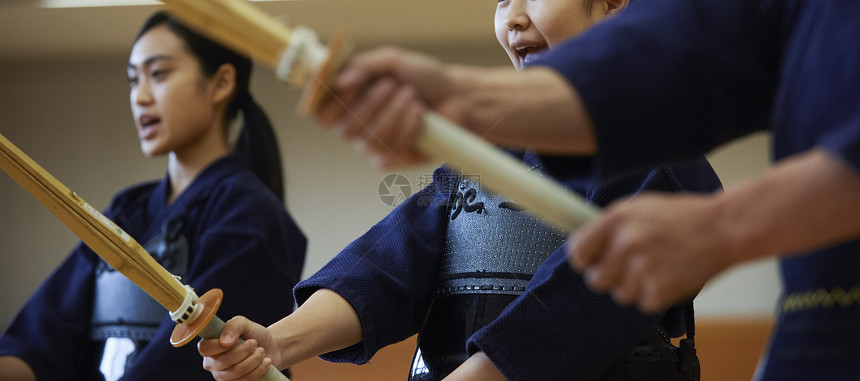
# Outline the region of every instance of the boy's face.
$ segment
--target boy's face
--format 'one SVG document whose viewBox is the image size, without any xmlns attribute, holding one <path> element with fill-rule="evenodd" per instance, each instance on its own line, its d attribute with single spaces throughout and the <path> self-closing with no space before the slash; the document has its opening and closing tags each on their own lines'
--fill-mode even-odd
<svg viewBox="0 0 860 381">
<path fill-rule="evenodd" d="M 603 18 L 606 13 L 606 1 L 596 0 L 589 11 L 583 3 L 584 0 L 498 0 L 495 16 L 495 30 L 498 41 L 506 51 L 517 70 L 521 69 L 527 64 L 544 55 L 555 46 L 571 37 L 580 33 L 594 23 Z"/>
</svg>

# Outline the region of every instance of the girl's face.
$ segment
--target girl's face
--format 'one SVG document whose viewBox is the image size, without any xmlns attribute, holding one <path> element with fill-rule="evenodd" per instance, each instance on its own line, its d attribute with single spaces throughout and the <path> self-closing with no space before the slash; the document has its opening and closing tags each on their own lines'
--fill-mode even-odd
<svg viewBox="0 0 860 381">
<path fill-rule="evenodd" d="M 143 153 L 151 157 L 165 154 L 169 152 L 182 153 L 194 148 L 213 133 L 219 133 L 218 128 L 219 116 L 214 102 L 212 81 L 206 78 L 201 72 L 197 58 L 185 49 L 183 41 L 165 26 L 161 25 L 153 28 L 140 37 L 132 48 L 127 69 L 130 87 L 130 102 Z"/>
<path fill-rule="evenodd" d="M 618 0 L 595 0 L 589 12 L 582 0 L 498 0 L 495 16 L 495 30 L 498 41 L 506 51 L 517 70 L 547 53 L 552 48 L 571 37 L 578 34 L 611 12 L 609 4 Z"/>
</svg>

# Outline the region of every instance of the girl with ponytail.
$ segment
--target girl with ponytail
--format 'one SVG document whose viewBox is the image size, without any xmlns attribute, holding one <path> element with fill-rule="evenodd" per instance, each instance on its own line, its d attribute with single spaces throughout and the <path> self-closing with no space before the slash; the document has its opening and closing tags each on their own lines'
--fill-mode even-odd
<svg viewBox="0 0 860 381">
<path fill-rule="evenodd" d="M 249 93 L 251 61 L 192 31 L 161 11 L 150 17 L 141 29 L 132 48 L 127 69 L 130 88 L 130 103 L 143 154 L 148 157 L 169 155 L 165 178 L 133 186 L 117 194 L 105 214 L 141 243 L 164 267 L 200 292 L 219 287 L 224 291 L 224 300 L 218 315 L 228 317 L 240 314 L 253 317 L 255 321 L 272 323 L 292 311 L 291 289 L 299 281 L 307 242 L 283 206 L 283 177 L 277 141 L 268 119 Z M 211 380 L 210 374 L 199 366 L 201 359 L 194 345 L 173 349 L 168 340 L 175 324 L 158 304 L 80 243 L 65 261 L 28 301 L 0 340 L 0 379 L 13 374 L 24 380 Z M 232 148 L 228 138 L 232 120 L 242 115 L 238 141 Z M 273 304 L 247 297 L 264 291 L 282 298 Z"/>
</svg>

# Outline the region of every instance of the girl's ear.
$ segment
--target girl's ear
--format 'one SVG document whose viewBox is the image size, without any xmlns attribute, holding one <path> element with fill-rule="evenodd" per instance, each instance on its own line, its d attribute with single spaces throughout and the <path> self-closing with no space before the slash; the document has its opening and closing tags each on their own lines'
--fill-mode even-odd
<svg viewBox="0 0 860 381">
<path fill-rule="evenodd" d="M 605 0 L 605 15 L 607 16 L 612 15 L 626 8 L 629 4 L 629 0 Z"/>
<path fill-rule="evenodd" d="M 236 87 L 236 68 L 231 64 L 222 64 L 213 76 L 210 83 L 210 88 L 213 102 L 216 103 L 225 102 L 229 100 Z"/>
</svg>

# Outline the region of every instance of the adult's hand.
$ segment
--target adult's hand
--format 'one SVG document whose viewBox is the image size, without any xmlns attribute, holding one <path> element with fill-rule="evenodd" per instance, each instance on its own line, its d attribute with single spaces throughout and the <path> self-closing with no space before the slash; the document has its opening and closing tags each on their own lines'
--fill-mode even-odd
<svg viewBox="0 0 860 381">
<path fill-rule="evenodd" d="M 725 237 L 721 229 L 721 214 L 715 196 L 642 194 L 636 198 L 611 205 L 600 219 L 586 225 L 573 234 L 569 248 L 574 267 L 583 270 L 587 284 L 596 291 L 610 292 L 616 302 L 623 304 L 635 303 L 644 313 L 657 313 L 678 301 L 695 295 L 710 278 L 730 265 Z"/>
<path fill-rule="evenodd" d="M 729 266 L 746 261 L 773 255 L 784 257 L 860 238 L 860 174 L 840 158 L 823 149 L 816 148 L 781 161 L 759 176 L 741 182 L 725 192 L 709 195 L 643 195 L 629 201 L 615 202 L 602 217 L 574 233 L 569 250 L 570 259 L 575 268 L 583 272 L 587 283 L 596 290 L 610 292 L 619 303 L 634 303 L 645 312 L 656 312 L 694 294 L 712 277 Z"/>
<path fill-rule="evenodd" d="M 423 124 L 423 116 L 428 107 L 434 107 L 452 120 L 456 120 L 458 112 L 450 87 L 450 80 L 441 62 L 427 56 L 394 48 L 382 48 L 353 56 L 335 82 L 335 96 L 321 105 L 315 116 L 320 125 L 331 128 L 344 138 L 353 141 L 358 149 L 369 155 L 376 166 L 383 167 L 401 166 L 421 162 L 427 159 L 416 149 L 415 142 Z"/>
</svg>

